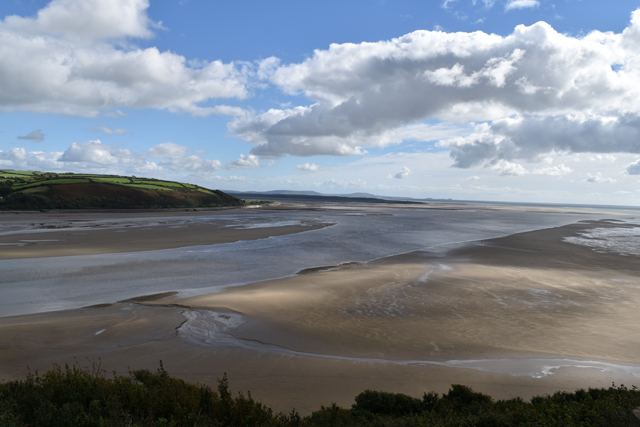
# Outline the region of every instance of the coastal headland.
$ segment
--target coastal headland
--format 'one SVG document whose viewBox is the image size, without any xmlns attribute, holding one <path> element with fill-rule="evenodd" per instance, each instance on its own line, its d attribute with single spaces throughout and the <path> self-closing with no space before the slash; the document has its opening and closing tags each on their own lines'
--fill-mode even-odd
<svg viewBox="0 0 640 427">
<path fill-rule="evenodd" d="M 637 313 L 640 306 L 640 266 L 637 255 L 576 244 L 585 234 L 610 230 L 634 230 L 638 225 L 611 217 L 466 243 L 438 256 L 426 251 L 415 251 L 365 262 L 317 267 L 292 276 L 239 286 L 208 294 L 167 292 L 77 309 L 0 318 L 0 380 L 23 378 L 27 370 L 49 370 L 53 363 L 89 365 L 100 358 L 104 370 L 126 373 L 127 369 L 156 368 L 160 359 L 172 376 L 212 385 L 226 373 L 233 391 L 251 391 L 253 397 L 281 412 L 295 408 L 303 414 L 334 402 L 347 407 L 364 388 L 420 395 L 426 391 L 445 392 L 451 384 L 464 384 L 496 398 L 523 397 L 581 388 L 640 384 L 640 337 L 637 333 Z M 2 214 L 4 231 L 14 227 L 15 234 L 0 235 L 1 243 L 33 239 L 31 246 L 0 245 L 0 257 L 8 259 L 46 257 L 84 253 L 108 253 L 173 248 L 191 244 L 206 245 L 306 231 L 321 224 L 286 225 L 243 229 L 225 226 L 228 219 L 210 220 L 220 213 L 189 212 L 178 221 L 175 214 L 141 213 L 158 221 L 152 226 L 137 226 L 134 218 L 105 213 L 81 214 Z M 281 206 L 277 209 L 319 209 L 315 206 Z M 23 234 L 24 220 L 35 225 Z M 71 222 L 83 230 L 69 230 Z M 153 239 L 143 237 L 152 230 Z M 140 241 L 139 247 L 126 241 Z M 95 222 L 96 227 L 80 227 Z"/>
</svg>

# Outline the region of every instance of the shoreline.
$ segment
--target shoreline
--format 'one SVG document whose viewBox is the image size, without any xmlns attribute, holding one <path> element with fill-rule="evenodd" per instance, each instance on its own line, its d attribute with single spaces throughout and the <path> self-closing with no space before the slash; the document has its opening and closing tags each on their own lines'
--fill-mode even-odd
<svg viewBox="0 0 640 427">
<path fill-rule="evenodd" d="M 227 289 L 220 293 L 187 297 L 158 294 L 142 296 L 116 303 L 71 310 L 0 318 L 0 380 L 22 378 L 26 366 L 45 371 L 51 364 L 101 358 L 106 369 L 126 372 L 126 367 L 153 369 L 161 358 L 170 374 L 182 379 L 211 385 L 227 371 L 233 392 L 250 390 L 255 398 L 284 413 L 295 407 L 303 414 L 334 402 L 347 407 L 355 395 L 368 388 L 420 396 L 425 391 L 445 392 L 451 384 L 466 384 L 497 399 L 519 396 L 527 399 L 535 395 L 591 387 L 608 387 L 612 381 L 640 384 L 635 375 L 601 372 L 596 368 L 560 367 L 542 379 L 471 368 L 464 363 L 565 359 L 595 359 L 624 366 L 636 361 L 640 340 L 633 326 L 640 300 L 638 257 L 599 252 L 562 240 L 589 229 L 627 226 L 609 221 L 594 221 L 514 234 L 452 249 L 445 257 L 435 257 L 420 251 L 380 258 L 366 263 L 318 267 L 292 276 Z M 204 339 L 226 334 L 234 339 L 299 352 L 325 352 L 334 358 L 311 357 L 276 351 L 268 352 L 225 344 L 205 344 L 180 332 L 189 322 L 187 313 L 201 311 L 214 318 L 194 328 Z M 393 359 L 418 362 L 429 357 L 430 365 L 393 363 Z"/>
</svg>

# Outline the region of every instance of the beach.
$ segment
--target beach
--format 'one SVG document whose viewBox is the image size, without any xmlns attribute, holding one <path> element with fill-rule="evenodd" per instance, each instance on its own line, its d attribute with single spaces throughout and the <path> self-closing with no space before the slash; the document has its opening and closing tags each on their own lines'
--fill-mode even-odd
<svg viewBox="0 0 640 427">
<path fill-rule="evenodd" d="M 185 380 L 212 385 L 226 373 L 232 390 L 246 392 L 278 411 L 289 412 L 293 407 L 303 414 L 333 403 L 349 407 L 358 393 L 366 389 L 399 392 L 419 397 L 426 391 L 446 392 L 451 384 L 464 384 L 500 399 L 518 396 L 526 399 L 560 390 L 610 386 L 611 382 L 640 385 L 639 342 L 636 317 L 640 303 L 640 266 L 638 256 L 616 243 L 637 229 L 638 224 L 614 216 L 567 222 L 563 225 L 460 243 L 442 251 L 414 250 L 368 260 L 318 265 L 287 275 L 210 292 L 163 289 L 155 295 L 146 294 L 87 307 L 0 318 L 0 379 L 23 378 L 28 369 L 46 371 L 54 363 L 87 366 L 98 362 L 107 372 L 146 368 L 154 370 L 161 360 L 170 374 Z M 202 245 L 299 233 L 323 231 L 330 223 L 289 223 L 279 219 L 270 227 L 232 228 L 228 218 L 201 222 L 172 223 L 153 225 L 160 249 L 209 232 L 221 240 L 209 239 Z M 46 249 L 20 245 L 22 257 L 47 257 Z M 101 250 L 114 251 L 124 244 L 114 239 Z M 119 228 L 102 226 L 100 240 Z M 143 240 L 145 226 L 134 227 L 140 230 L 128 235 Z"/>
</svg>

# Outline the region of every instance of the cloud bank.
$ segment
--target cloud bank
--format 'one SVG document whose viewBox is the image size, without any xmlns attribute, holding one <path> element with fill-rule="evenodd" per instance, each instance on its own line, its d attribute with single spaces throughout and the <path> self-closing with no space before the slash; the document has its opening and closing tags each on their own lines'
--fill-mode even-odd
<svg viewBox="0 0 640 427">
<path fill-rule="evenodd" d="M 405 141 L 407 129 L 428 123 L 479 123 L 471 134 L 455 137 L 439 136 L 441 148 L 450 148 L 454 166 L 464 168 L 481 166 L 497 167 L 501 173 L 516 175 L 525 173 L 515 165 L 520 161 L 536 162 L 545 156 L 561 153 L 640 153 L 640 55 L 640 11 L 635 11 L 629 26 L 620 34 L 595 31 L 583 37 L 574 37 L 559 33 L 543 21 L 530 26 L 519 26 L 508 36 L 482 33 L 448 33 L 433 31 L 417 31 L 389 41 L 353 44 L 334 44 L 325 50 L 318 50 L 304 62 L 277 66 L 269 81 L 288 94 L 305 96 L 312 101 L 310 105 L 246 114 L 235 118 L 228 126 L 232 133 L 255 145 L 251 154 L 266 157 L 328 155 L 340 156 L 364 154 L 368 147 L 383 147 Z M 535 6 L 535 2 L 520 0 L 506 4 L 511 8 Z M 429 141 L 428 136 L 419 136 L 415 139 Z"/>
</svg>

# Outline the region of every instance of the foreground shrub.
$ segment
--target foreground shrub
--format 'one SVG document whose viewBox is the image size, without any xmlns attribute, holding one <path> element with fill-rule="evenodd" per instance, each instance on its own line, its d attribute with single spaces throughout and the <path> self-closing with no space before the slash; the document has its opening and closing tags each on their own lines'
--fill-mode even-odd
<svg viewBox="0 0 640 427">
<path fill-rule="evenodd" d="M 219 379 L 216 391 L 205 385 L 195 385 L 171 377 L 161 364 L 155 372 L 147 370 L 130 371 L 128 375 L 107 377 L 97 363 L 87 370 L 74 366 L 56 367 L 43 375 L 29 374 L 25 380 L 11 381 L 0 384 L 0 427 L 130 426 L 135 427 L 222 426 L 281 426 L 296 427 L 385 426 L 389 427 L 418 426 L 450 427 L 459 426 L 498 427 L 523 426 L 627 426 L 631 411 L 640 405 L 640 392 L 634 387 L 629 389 L 622 385 L 603 389 L 578 390 L 572 393 L 558 392 L 548 396 L 538 396 L 527 402 L 519 398 L 496 401 L 463 385 L 452 385 L 447 394 L 425 393 L 421 399 L 402 394 L 367 390 L 357 395 L 352 409 L 341 408 L 335 404 L 325 407 L 302 419 L 295 410 L 286 415 L 278 414 L 252 398 L 250 393 L 233 395 L 230 391 L 226 375 Z"/>
</svg>

